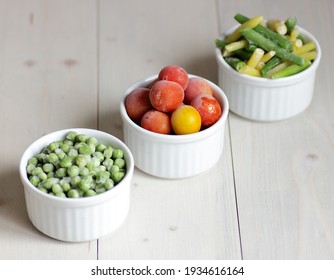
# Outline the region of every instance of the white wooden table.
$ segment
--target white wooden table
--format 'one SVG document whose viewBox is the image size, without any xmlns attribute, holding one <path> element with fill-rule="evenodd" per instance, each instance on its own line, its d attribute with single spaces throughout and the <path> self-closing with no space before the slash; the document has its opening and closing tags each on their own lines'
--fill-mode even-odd
<svg viewBox="0 0 334 280">
<path fill-rule="evenodd" d="M 0 0 L 0 122 L 1 126 L 0 159 L 0 259 L 334 259 L 334 102 L 333 85 L 334 39 L 332 28 L 334 24 L 334 1 L 328 0 L 233 1 L 223 0 L 144 0 L 140 1 L 122 0 Z M 117 231 L 96 241 L 81 243 L 66 243 L 49 238 L 34 228 L 27 217 L 22 186 L 18 174 L 18 166 L 21 155 L 27 146 L 42 135 L 55 130 L 74 127 L 96 128 L 122 138 L 122 125 L 119 113 L 119 103 L 126 88 L 134 82 L 146 76 L 157 73 L 164 65 L 179 64 L 190 73 L 200 75 L 217 83 L 217 66 L 214 55 L 214 39 L 236 22 L 232 18 L 238 11 L 249 16 L 262 15 L 266 18 L 285 18 L 293 14 L 298 18 L 299 24 L 314 34 L 321 44 L 323 54 L 317 77 L 314 97 L 311 105 L 305 112 L 290 120 L 272 123 L 261 123 L 245 120 L 231 113 L 228 118 L 224 151 L 219 163 L 206 173 L 187 180 L 164 180 L 152 177 L 136 169 L 131 188 L 131 209 L 125 224 Z"/>
</svg>

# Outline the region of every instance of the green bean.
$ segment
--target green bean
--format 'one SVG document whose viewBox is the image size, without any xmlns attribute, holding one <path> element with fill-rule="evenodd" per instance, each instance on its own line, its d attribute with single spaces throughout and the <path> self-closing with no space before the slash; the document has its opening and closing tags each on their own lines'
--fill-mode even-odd
<svg viewBox="0 0 334 280">
<path fill-rule="evenodd" d="M 311 64 L 312 63 L 308 60 L 306 60 L 305 64 L 301 66 L 294 64 L 295 65 L 291 65 L 282 70 L 278 72 L 273 75 L 272 74 L 272 79 L 282 78 L 283 77 L 287 77 L 293 75 L 302 71 L 309 67 Z"/>
<path fill-rule="evenodd" d="M 266 38 L 269 39 L 276 44 L 281 47 L 289 51 L 293 50 L 292 49 L 292 45 L 291 41 L 290 41 L 279 34 L 275 32 L 264 26 L 260 25 L 259 25 L 255 27 L 254 30 L 262 35 Z M 239 13 L 234 16 L 234 17 L 238 22 L 242 24 L 243 23 L 250 19 L 249 18 Z"/>
<path fill-rule="evenodd" d="M 269 60 L 262 68 L 260 71 L 260 72 L 263 77 L 267 77 L 268 72 L 277 65 L 281 62 L 281 58 L 280 60 L 279 58 L 274 56 L 274 57 Z"/>
<path fill-rule="evenodd" d="M 222 50 L 227 44 L 227 42 L 225 40 L 217 39 L 216 38 L 215 43 L 216 47 Z"/>
<path fill-rule="evenodd" d="M 297 18 L 294 16 L 289 16 L 291 17 L 287 17 L 289 18 L 284 22 L 287 28 L 287 34 L 290 34 L 294 27 L 296 26 L 297 22 Z"/>
<path fill-rule="evenodd" d="M 287 50 L 280 47 L 270 40 L 266 38 L 259 33 L 252 29 L 245 29 L 241 31 L 241 34 L 247 39 L 254 42 L 257 45 L 263 49 L 267 51 L 272 51 L 272 50 L 276 52 L 276 56 L 284 60 L 292 62 L 298 65 L 304 65 L 305 61 L 303 58 L 292 53 L 287 51 Z"/>
<path fill-rule="evenodd" d="M 233 68 L 237 71 L 239 71 L 242 67 L 246 65 L 246 63 L 238 58 L 236 57 L 226 57 L 224 58 L 227 63 Z"/>
</svg>

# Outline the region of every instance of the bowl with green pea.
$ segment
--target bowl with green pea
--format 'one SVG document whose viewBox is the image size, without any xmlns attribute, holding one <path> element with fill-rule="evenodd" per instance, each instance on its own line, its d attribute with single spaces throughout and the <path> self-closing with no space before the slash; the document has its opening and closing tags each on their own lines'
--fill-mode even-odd
<svg viewBox="0 0 334 280">
<path fill-rule="evenodd" d="M 261 16 L 249 18 L 241 14 L 237 14 L 233 17 L 239 24 L 226 31 L 225 35 L 216 40 L 216 47 L 215 52 L 218 65 L 218 72 L 219 84 L 225 91 L 230 103 L 230 110 L 241 117 L 251 120 L 268 122 L 288 119 L 302 113 L 311 103 L 314 91 L 316 74 L 321 58 L 321 49 L 317 40 L 311 33 L 297 25 L 297 18 L 292 16 L 284 20 L 266 20 Z"/>
<path fill-rule="evenodd" d="M 27 212 L 32 224 L 41 232 L 55 239 L 72 242 L 83 242 L 97 239 L 116 230 L 125 220 L 129 211 L 130 195 L 130 186 L 133 174 L 134 166 L 133 156 L 127 146 L 117 138 L 107 133 L 98 130 L 81 128 L 56 131 L 41 137 L 31 144 L 22 155 L 19 168 L 21 180 L 23 184 Z"/>
</svg>

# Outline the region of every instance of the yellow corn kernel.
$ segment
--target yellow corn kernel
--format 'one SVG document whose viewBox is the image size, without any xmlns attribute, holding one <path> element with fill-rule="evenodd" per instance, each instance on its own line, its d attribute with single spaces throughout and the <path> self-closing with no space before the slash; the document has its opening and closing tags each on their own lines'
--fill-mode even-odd
<svg viewBox="0 0 334 280">
<path fill-rule="evenodd" d="M 290 65 L 291 65 L 291 63 L 286 61 L 285 61 L 281 63 L 276 66 L 268 72 L 267 76 L 270 77 L 276 73 L 284 69 Z"/>
<path fill-rule="evenodd" d="M 264 50 L 260 48 L 256 48 L 247 63 L 247 66 L 254 68 L 255 68 L 263 56 L 264 54 Z"/>
<path fill-rule="evenodd" d="M 316 46 L 314 42 L 312 41 L 309 42 L 298 48 L 294 51 L 295 54 L 300 55 L 304 53 L 312 51 L 316 49 Z"/>
<path fill-rule="evenodd" d="M 263 21 L 263 16 L 258 16 L 253 18 L 252 18 L 240 25 L 227 39 L 227 43 L 231 43 L 237 41 L 241 36 L 241 31 L 244 29 L 249 28 L 253 28 L 255 27 Z"/>
<path fill-rule="evenodd" d="M 239 40 L 241 41 L 236 41 L 226 45 L 225 48 L 228 52 L 232 52 L 236 50 L 241 49 L 247 46 L 248 43 L 247 40 Z"/>
<path fill-rule="evenodd" d="M 250 67 L 247 65 L 243 66 L 239 71 L 240 73 L 250 75 L 250 76 L 261 77 L 260 71 L 252 67 Z"/>
<path fill-rule="evenodd" d="M 311 61 L 316 59 L 317 58 L 317 54 L 316 51 L 309 51 L 311 52 L 307 52 L 300 55 L 302 57 L 307 60 L 310 60 Z"/>
<path fill-rule="evenodd" d="M 265 63 L 271 59 L 271 58 L 275 56 L 276 52 L 274 51 L 270 51 L 265 54 L 263 56 L 260 61 Z"/>
<path fill-rule="evenodd" d="M 268 23 L 268 27 L 272 30 L 276 32 L 281 35 L 285 35 L 287 32 L 287 28 L 283 21 L 277 20 L 269 20 Z"/>
</svg>

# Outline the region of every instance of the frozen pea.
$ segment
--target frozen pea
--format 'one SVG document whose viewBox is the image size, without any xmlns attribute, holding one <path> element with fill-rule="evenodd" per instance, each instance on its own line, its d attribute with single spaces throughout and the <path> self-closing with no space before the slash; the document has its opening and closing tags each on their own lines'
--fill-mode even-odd
<svg viewBox="0 0 334 280">
<path fill-rule="evenodd" d="M 111 179 L 109 179 L 105 182 L 104 186 L 106 190 L 109 190 L 113 188 L 114 186 L 114 181 Z"/>
<path fill-rule="evenodd" d="M 82 167 L 86 166 L 87 164 L 86 156 L 84 155 L 79 155 L 75 158 L 75 162 L 77 166 Z"/>
<path fill-rule="evenodd" d="M 39 186 L 38 189 L 43 192 L 46 193 L 48 193 L 48 190 L 42 186 Z"/>
<path fill-rule="evenodd" d="M 122 158 L 116 158 L 114 162 L 114 165 L 116 165 L 120 168 L 124 168 L 125 164 L 125 160 Z"/>
<path fill-rule="evenodd" d="M 79 147 L 79 153 L 85 155 L 91 155 L 93 152 L 92 148 L 86 144 Z"/>
<path fill-rule="evenodd" d="M 68 132 L 65 138 L 73 142 L 75 141 L 77 134 L 77 132 L 73 131 L 69 131 L 71 132 Z"/>
<path fill-rule="evenodd" d="M 80 168 L 78 166 L 74 165 L 70 166 L 67 170 L 67 174 L 71 177 L 74 177 L 79 175 L 80 173 Z"/>
<path fill-rule="evenodd" d="M 69 152 L 66 154 L 73 159 L 77 156 L 78 156 L 78 151 L 74 148 L 70 148 Z"/>
<path fill-rule="evenodd" d="M 123 151 L 120 149 L 115 149 L 113 153 L 113 158 L 115 159 L 119 158 L 123 158 Z"/>
<path fill-rule="evenodd" d="M 73 187 L 77 187 L 79 184 L 81 180 L 81 177 L 79 176 L 75 176 L 71 178 L 71 184 Z"/>
<path fill-rule="evenodd" d="M 96 172 L 97 173 L 101 171 L 106 171 L 107 170 L 105 166 L 101 165 L 99 166 L 94 169 Z"/>
<path fill-rule="evenodd" d="M 45 163 L 42 168 L 44 172 L 48 173 L 54 170 L 54 165 L 50 163 Z"/>
<path fill-rule="evenodd" d="M 65 144 L 69 146 L 70 147 L 71 147 L 75 144 L 74 143 L 73 141 L 68 139 L 64 139 L 63 144 Z"/>
<path fill-rule="evenodd" d="M 52 178 L 48 178 L 43 182 L 43 186 L 47 189 L 49 190 L 52 189 L 53 186 L 57 184 L 59 184 L 60 180 L 58 178 L 54 178 L 54 177 Z"/>
<path fill-rule="evenodd" d="M 106 158 L 102 163 L 104 166 L 109 167 L 110 166 L 111 167 L 114 163 L 114 161 L 112 159 L 108 158 Z"/>
<path fill-rule="evenodd" d="M 104 157 L 102 153 L 103 152 L 95 151 L 92 155 L 93 158 L 97 158 L 101 163 L 104 159 Z"/>
<path fill-rule="evenodd" d="M 40 162 L 44 163 L 46 161 L 47 155 L 44 153 L 40 153 L 36 155 L 37 160 Z"/>
<path fill-rule="evenodd" d="M 79 193 L 76 189 L 72 189 L 67 192 L 67 196 L 70 198 L 76 198 L 80 197 Z"/>
<path fill-rule="evenodd" d="M 88 140 L 88 136 L 87 136 L 83 134 L 79 134 L 75 137 L 75 141 L 78 142 L 86 142 Z"/>
<path fill-rule="evenodd" d="M 118 165 L 113 165 L 110 170 L 111 175 L 112 174 L 120 171 L 120 169 Z"/>
<path fill-rule="evenodd" d="M 68 192 L 71 188 L 70 184 L 68 183 L 64 183 L 60 185 L 64 192 Z"/>
<path fill-rule="evenodd" d="M 72 166 L 72 158 L 68 156 L 67 156 L 60 161 L 60 166 L 64 168 L 70 168 L 68 167 Z"/>
<path fill-rule="evenodd" d="M 57 176 L 57 177 L 62 178 L 66 176 L 67 174 L 67 169 L 62 167 L 62 168 L 57 169 L 55 173 Z"/>
<path fill-rule="evenodd" d="M 81 167 L 79 168 L 80 170 L 79 171 L 79 175 L 84 176 L 88 176 L 90 172 L 88 168 L 86 167 Z"/>
<path fill-rule="evenodd" d="M 94 145 L 96 147 L 98 144 L 98 140 L 94 137 L 89 137 L 86 142 L 87 142 L 88 145 Z"/>
<path fill-rule="evenodd" d="M 59 160 L 61 160 L 65 158 L 66 157 L 66 153 L 61 150 L 57 153 L 56 153 L 58 157 Z"/>
<path fill-rule="evenodd" d="M 118 183 L 124 178 L 125 174 L 124 172 L 116 172 L 112 173 L 112 179 L 116 184 Z"/>
<path fill-rule="evenodd" d="M 32 174 L 33 170 L 37 167 L 33 164 L 31 163 L 27 165 L 26 170 L 28 174 Z"/>
<path fill-rule="evenodd" d="M 60 148 L 64 153 L 68 153 L 70 149 L 71 146 L 69 144 L 65 143 L 63 143 L 60 147 Z"/>
<path fill-rule="evenodd" d="M 36 157 L 33 157 L 28 160 L 28 165 L 31 164 L 35 166 L 37 165 L 38 161 Z"/>
<path fill-rule="evenodd" d="M 108 146 L 104 149 L 103 154 L 105 158 L 111 158 L 113 155 L 114 149 L 110 146 Z"/>
<path fill-rule="evenodd" d="M 39 177 L 40 181 L 44 181 L 48 178 L 46 173 L 42 172 L 40 172 L 40 174 L 39 172 L 37 176 Z"/>
<path fill-rule="evenodd" d="M 50 153 L 47 157 L 48 162 L 54 164 L 58 163 L 59 159 L 57 155 L 54 153 Z"/>
<path fill-rule="evenodd" d="M 47 175 L 48 178 L 51 178 L 55 176 L 55 172 L 51 171 L 53 172 L 49 172 Z"/>
<path fill-rule="evenodd" d="M 103 152 L 106 148 L 106 146 L 104 144 L 100 143 L 96 146 L 96 151 L 101 152 Z"/>
<path fill-rule="evenodd" d="M 96 194 L 100 194 L 105 192 L 107 190 L 103 187 L 97 186 L 95 189 Z"/>
<path fill-rule="evenodd" d="M 58 184 L 56 184 L 52 186 L 52 192 L 55 194 L 59 192 L 63 192 L 63 191 L 62 187 Z"/>
<path fill-rule="evenodd" d="M 64 192 L 58 192 L 54 195 L 57 197 L 66 198 L 66 196 Z"/>
<path fill-rule="evenodd" d="M 88 190 L 84 193 L 85 198 L 86 197 L 95 196 L 96 194 L 96 192 L 94 190 L 90 189 Z"/>
<path fill-rule="evenodd" d="M 60 185 L 67 183 L 70 183 L 71 181 L 71 177 L 64 177 L 60 180 L 59 184 L 60 182 Z"/>
<path fill-rule="evenodd" d="M 79 184 L 79 188 L 85 192 L 90 189 L 91 184 L 92 180 L 93 179 L 88 179 L 92 177 L 88 177 L 86 178 L 81 179 L 80 183 Z"/>
<path fill-rule="evenodd" d="M 47 146 L 47 147 L 49 151 L 54 152 L 58 147 L 59 149 L 59 143 L 57 142 L 53 142 L 51 143 Z"/>
<path fill-rule="evenodd" d="M 96 183 L 99 184 L 104 184 L 107 180 L 108 179 L 110 178 L 110 173 L 106 171 L 99 171 L 96 175 Z"/>
<path fill-rule="evenodd" d="M 40 181 L 39 177 L 37 175 L 33 175 L 31 176 L 30 176 L 29 180 L 31 183 L 33 185 L 37 187 Z"/>
</svg>

